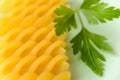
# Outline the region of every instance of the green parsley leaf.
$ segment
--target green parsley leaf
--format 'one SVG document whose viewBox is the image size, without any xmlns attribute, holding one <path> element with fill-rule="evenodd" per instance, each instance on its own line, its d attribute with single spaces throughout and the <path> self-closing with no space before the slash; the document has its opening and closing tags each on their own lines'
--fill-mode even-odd
<svg viewBox="0 0 120 80">
<path fill-rule="evenodd" d="M 107 20 L 113 20 L 114 18 L 118 18 L 120 15 L 120 11 L 119 9 L 115 9 L 115 7 L 107 7 L 109 6 L 105 3 L 99 1 L 101 0 L 84 0 L 83 4 L 82 5 L 79 9 L 80 10 L 73 10 L 72 9 L 65 6 L 61 6 L 61 7 L 56 9 L 55 12 L 58 17 L 54 19 L 55 25 L 56 34 L 59 36 L 65 32 L 69 31 L 74 28 L 76 28 L 79 26 L 76 24 L 75 13 L 77 13 L 82 12 L 86 18 L 88 20 L 89 24 L 98 24 L 99 22 L 104 23 L 106 23 Z M 105 59 L 100 50 L 103 50 L 112 52 L 113 50 L 111 46 L 107 43 L 107 39 L 105 37 L 98 34 L 93 33 L 86 29 L 85 30 L 84 20 L 82 20 L 81 15 L 82 14 L 78 14 L 78 17 L 80 22 L 82 26 L 82 31 L 80 31 L 80 33 L 71 40 L 73 51 L 75 55 L 79 53 L 79 52 L 81 53 L 81 57 L 82 61 L 88 65 L 92 70 L 93 71 L 97 74 L 101 76 L 103 74 L 104 68 L 104 63 Z"/>
<path fill-rule="evenodd" d="M 106 37 L 96 34 L 92 33 L 89 32 L 89 37 L 91 37 L 92 42 L 100 49 L 107 51 L 112 52 L 114 51 L 112 47 L 105 41 L 107 41 Z"/>
<path fill-rule="evenodd" d="M 77 27 L 74 15 L 75 12 L 71 9 L 65 6 L 61 6 L 61 7 L 56 9 L 55 12 L 59 17 L 55 18 L 54 21 L 56 24 L 55 23 L 56 34 L 59 35 L 63 34 L 64 32 L 72 30 L 70 29 L 72 28 L 76 28 Z"/>
<path fill-rule="evenodd" d="M 92 5 L 96 4 L 100 2 L 100 0 L 84 0 L 84 2 L 81 7 L 85 9 L 87 9 Z"/>
<path fill-rule="evenodd" d="M 105 61 L 105 59 L 103 55 L 101 54 L 102 53 L 97 50 L 100 49 L 106 50 L 110 51 L 113 51 L 112 47 L 106 42 L 105 43 L 106 39 L 104 36 L 103 36 L 90 32 L 84 28 L 83 28 L 81 32 L 71 40 L 71 43 L 73 43 L 72 49 L 73 47 L 74 54 L 78 54 L 76 53 L 81 52 L 81 58 L 83 61 L 84 62 L 97 74 L 101 76 L 102 75 L 103 75 L 104 68 L 103 65 L 104 65 L 103 61 Z"/>
<path fill-rule="evenodd" d="M 107 21 L 105 20 L 113 20 L 113 18 L 118 18 L 120 15 L 120 10 L 119 9 L 115 9 L 115 7 L 108 7 L 108 4 L 104 3 L 105 2 L 100 2 L 100 0 L 94 0 L 88 1 L 90 0 L 84 0 L 84 2 L 82 6 L 81 7 L 83 13 L 87 19 L 90 24 L 98 24 L 99 22 L 104 23 Z"/>
</svg>

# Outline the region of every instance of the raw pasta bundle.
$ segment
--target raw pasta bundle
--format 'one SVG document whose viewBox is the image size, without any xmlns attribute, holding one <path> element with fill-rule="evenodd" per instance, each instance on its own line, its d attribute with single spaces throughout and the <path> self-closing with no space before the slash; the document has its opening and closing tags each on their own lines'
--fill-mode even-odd
<svg viewBox="0 0 120 80">
<path fill-rule="evenodd" d="M 0 80 L 70 80 L 70 72 L 68 71 L 69 65 L 67 62 L 67 57 L 65 54 L 66 49 L 64 49 L 66 45 L 64 41 L 65 37 L 65 35 L 58 37 L 55 34 L 53 19 L 55 18 L 54 9 L 66 3 L 66 0 L 0 0 Z"/>
</svg>

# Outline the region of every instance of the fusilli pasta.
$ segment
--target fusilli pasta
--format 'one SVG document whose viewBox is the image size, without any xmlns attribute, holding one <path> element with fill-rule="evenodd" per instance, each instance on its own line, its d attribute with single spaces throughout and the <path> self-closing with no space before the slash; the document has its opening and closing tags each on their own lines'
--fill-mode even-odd
<svg viewBox="0 0 120 80">
<path fill-rule="evenodd" d="M 65 48 L 66 45 L 64 41 L 66 35 L 65 34 L 59 37 L 58 38 L 55 34 L 53 19 L 55 18 L 54 10 L 55 8 L 65 4 L 67 0 L 0 0 L 0 80 L 70 80 L 70 72 L 68 71 L 69 65 L 67 62 L 67 57 L 65 54 L 66 51 Z"/>
</svg>

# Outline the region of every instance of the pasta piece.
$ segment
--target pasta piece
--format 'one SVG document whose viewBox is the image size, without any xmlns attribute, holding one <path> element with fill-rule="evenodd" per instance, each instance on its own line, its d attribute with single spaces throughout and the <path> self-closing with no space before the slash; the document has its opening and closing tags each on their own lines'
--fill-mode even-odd
<svg viewBox="0 0 120 80">
<path fill-rule="evenodd" d="M 61 5 L 65 5 L 66 4 L 66 0 L 17 0 L 0 0 L 0 80 L 70 80 L 71 76 L 69 70 L 68 72 L 69 65 L 67 62 L 68 58 L 65 54 L 66 50 L 65 49 L 66 44 L 64 41 L 66 35 L 65 34 L 61 36 L 56 36 L 55 32 L 53 19 L 55 18 L 54 10 Z"/>
</svg>

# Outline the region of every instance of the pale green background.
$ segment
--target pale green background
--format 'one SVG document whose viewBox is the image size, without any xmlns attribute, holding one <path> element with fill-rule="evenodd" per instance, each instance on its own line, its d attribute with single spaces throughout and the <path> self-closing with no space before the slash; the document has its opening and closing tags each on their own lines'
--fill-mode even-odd
<svg viewBox="0 0 120 80">
<path fill-rule="evenodd" d="M 108 39 L 108 42 L 111 44 L 115 51 L 113 52 L 115 53 L 111 53 L 103 52 L 103 55 L 106 57 L 107 61 L 105 64 L 105 68 L 104 75 L 101 77 L 98 76 L 91 71 L 80 59 L 80 55 L 78 55 L 74 56 L 72 53 L 72 49 L 69 47 L 67 47 L 68 50 L 69 62 L 71 64 L 70 69 L 72 73 L 72 80 L 120 80 L 120 19 L 114 19 L 113 21 L 109 21 L 108 23 L 96 25 L 91 25 L 89 29 L 93 31 L 94 32 L 105 35 Z M 120 0 L 101 0 L 107 3 L 112 6 L 116 6 L 116 8 L 120 8 Z M 73 6 L 71 7 L 75 8 L 81 4 L 82 2 L 82 0 L 69 0 L 69 3 Z M 72 38 L 72 36 L 74 36 L 80 29 L 80 28 L 76 30 L 74 30 L 69 33 L 68 40 Z M 88 26 L 87 22 L 86 25 L 87 26 Z M 69 42 L 68 45 L 70 46 Z M 79 22 L 78 24 L 80 25 Z M 74 31 L 74 35 L 73 33 Z"/>
</svg>

